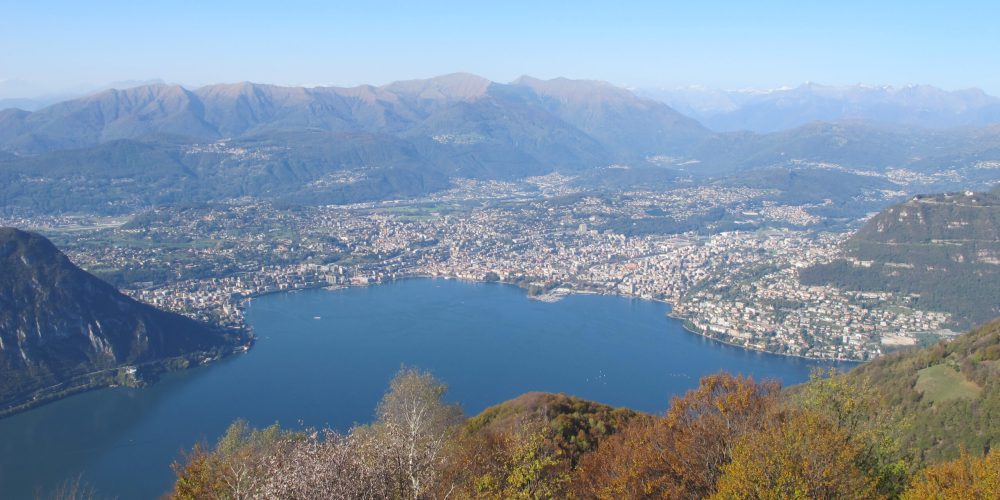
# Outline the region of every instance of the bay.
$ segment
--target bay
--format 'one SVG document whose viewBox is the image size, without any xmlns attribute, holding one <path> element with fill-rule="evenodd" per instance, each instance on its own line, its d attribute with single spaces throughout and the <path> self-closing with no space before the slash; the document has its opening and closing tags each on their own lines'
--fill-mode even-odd
<svg viewBox="0 0 1000 500">
<path fill-rule="evenodd" d="M 264 296 L 251 301 L 246 316 L 260 340 L 251 351 L 205 367 L 167 375 L 155 385 L 143 389 L 111 388 L 78 395 L 0 420 L 0 490 L 2 498 L 24 498 L 79 474 L 102 495 L 123 498 L 154 498 L 171 488 L 170 462 L 200 439 L 213 442 L 235 418 L 244 418 L 257 427 L 277 422 L 289 427 L 328 425 L 341 431 L 372 420 L 375 407 L 392 376 L 404 365 L 431 371 L 450 386 L 448 399 L 461 403 L 468 415 L 529 391 L 562 392 L 613 405 L 651 412 L 664 412 L 671 398 L 697 386 L 698 378 L 721 370 L 780 380 L 786 385 L 805 381 L 813 368 L 827 363 L 755 352 L 715 342 L 683 330 L 681 322 L 666 316 L 670 307 L 662 303 L 607 296 L 573 295 L 553 304 L 529 300 L 522 290 L 508 285 L 436 279 L 413 279 L 377 286 L 330 291 L 318 290 Z"/>
</svg>

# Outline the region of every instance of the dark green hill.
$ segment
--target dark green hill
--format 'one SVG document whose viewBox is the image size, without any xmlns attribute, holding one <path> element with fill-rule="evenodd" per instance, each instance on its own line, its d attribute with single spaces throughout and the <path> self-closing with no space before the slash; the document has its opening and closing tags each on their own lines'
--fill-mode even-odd
<svg viewBox="0 0 1000 500">
<path fill-rule="evenodd" d="M 139 207 L 176 203 L 212 201 L 244 196 L 278 199 L 294 194 L 297 203 L 342 203 L 419 195 L 447 187 L 450 162 L 442 161 L 421 169 L 421 158 L 435 155 L 435 151 L 423 152 L 403 140 L 385 136 L 307 131 L 294 134 L 283 134 L 231 143 L 226 150 L 197 150 L 163 141 L 151 142 L 119 140 L 84 149 L 56 151 L 33 156 L 0 159 L 0 212 L 22 210 L 47 213 L 73 212 L 128 213 Z"/>
<path fill-rule="evenodd" d="M 921 462 L 930 463 L 957 457 L 962 447 L 976 455 L 980 455 L 1000 445 L 1000 319 L 990 322 L 949 342 L 942 342 L 931 347 L 892 354 L 863 365 L 845 374 L 848 381 L 873 389 L 881 398 L 881 404 L 900 415 L 896 430 L 904 450 Z"/>
<path fill-rule="evenodd" d="M 882 290 L 915 295 L 915 304 L 924 309 L 950 312 L 957 326 L 966 327 L 984 322 L 1000 314 L 1000 198 L 996 194 L 964 192 L 916 197 L 887 209 L 874 217 L 846 242 L 847 259 L 802 270 L 800 276 L 806 284 L 829 283 L 852 290 L 877 291 Z"/>
<path fill-rule="evenodd" d="M 250 341 L 246 334 L 215 329 L 199 322 L 143 304 L 123 295 L 110 285 L 80 269 L 43 237 L 11 228 L 0 228 L 0 380 L 0 415 L 73 392 L 111 384 L 135 384 L 163 369 L 187 366 L 204 358 L 222 355 Z"/>
</svg>

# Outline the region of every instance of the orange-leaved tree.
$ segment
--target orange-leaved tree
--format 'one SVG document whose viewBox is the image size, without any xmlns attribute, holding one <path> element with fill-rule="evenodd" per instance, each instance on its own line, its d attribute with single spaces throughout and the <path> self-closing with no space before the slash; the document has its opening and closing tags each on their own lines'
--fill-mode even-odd
<svg viewBox="0 0 1000 500">
<path fill-rule="evenodd" d="M 743 435 L 764 427 L 778 401 L 779 385 L 773 382 L 756 383 L 750 378 L 722 373 L 701 378 L 699 387 L 680 397 L 675 397 L 665 417 L 651 421 L 636 420 L 620 433 L 602 442 L 597 451 L 584 457 L 574 479 L 574 490 L 578 496 L 590 498 L 703 498 L 712 494 L 723 466 L 730 461 L 733 448 Z"/>
<path fill-rule="evenodd" d="M 963 449 L 959 458 L 930 466 L 920 473 L 903 495 L 905 500 L 942 499 L 975 499 L 990 500 L 1000 499 L 1000 452 L 993 450 L 983 457 L 972 457 Z"/>
<path fill-rule="evenodd" d="M 740 439 L 732 454 L 732 461 L 725 465 L 713 498 L 722 499 L 876 498 L 875 481 L 864 474 L 857 463 L 864 446 L 852 440 L 848 433 L 835 422 L 813 411 L 796 409 L 791 409 L 783 412 L 763 429 L 750 432 Z"/>
</svg>

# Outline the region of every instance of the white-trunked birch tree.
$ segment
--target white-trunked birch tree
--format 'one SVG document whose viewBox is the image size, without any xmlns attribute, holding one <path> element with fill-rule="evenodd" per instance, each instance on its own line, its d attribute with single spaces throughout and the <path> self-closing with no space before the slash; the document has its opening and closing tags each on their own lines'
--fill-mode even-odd
<svg viewBox="0 0 1000 500">
<path fill-rule="evenodd" d="M 428 497 L 444 466 L 446 445 L 456 433 L 462 420 L 462 411 L 458 405 L 446 403 L 443 398 L 447 388 L 430 373 L 404 367 L 394 378 L 378 406 L 374 423 L 353 428 L 346 436 L 328 429 L 322 431 L 310 429 L 300 432 L 283 431 L 276 425 L 260 430 L 251 429 L 244 421 L 236 421 L 210 452 L 200 445 L 186 456 L 185 462 L 173 465 L 178 477 L 171 497 L 181 499 L 230 499 L 259 498 L 290 499 L 364 499 L 405 498 L 416 499 Z"/>
<path fill-rule="evenodd" d="M 405 482 L 406 496 L 416 499 L 422 497 L 432 485 L 444 462 L 444 449 L 450 437 L 455 433 L 462 418 L 462 411 L 458 405 L 445 403 L 442 399 L 448 387 L 428 373 L 413 369 L 403 368 L 392 381 L 389 389 L 378 406 L 377 421 L 371 428 L 372 436 L 378 444 L 388 451 Z"/>
</svg>

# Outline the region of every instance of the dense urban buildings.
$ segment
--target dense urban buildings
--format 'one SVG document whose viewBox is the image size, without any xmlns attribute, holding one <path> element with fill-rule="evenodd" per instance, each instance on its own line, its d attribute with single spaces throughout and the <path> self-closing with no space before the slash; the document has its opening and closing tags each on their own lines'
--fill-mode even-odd
<svg viewBox="0 0 1000 500">
<path fill-rule="evenodd" d="M 162 308 L 221 325 L 245 327 L 241 306 L 250 296 L 306 288 L 364 285 L 412 277 L 438 277 L 511 283 L 524 287 L 532 298 L 551 301 L 570 293 L 612 294 L 666 302 L 691 331 L 728 343 L 758 350 L 805 357 L 862 360 L 874 358 L 887 350 L 951 334 L 949 314 L 915 308 L 909 295 L 865 292 L 801 284 L 797 270 L 840 257 L 850 225 L 829 228 L 824 217 L 815 214 L 824 203 L 794 205 L 770 200 L 768 190 L 700 185 L 661 191 L 586 192 L 574 187 L 569 176 L 554 174 L 521 182 L 461 181 L 448 191 L 421 199 L 279 210 L 267 202 L 246 199 L 223 203 L 158 209 L 129 218 L 67 217 L 30 218 L 4 222 L 39 228 L 55 237 L 79 265 L 112 281 L 134 297 Z M 693 220 L 712 211 L 724 211 L 724 222 L 697 228 L 640 228 L 646 222 Z"/>
</svg>

